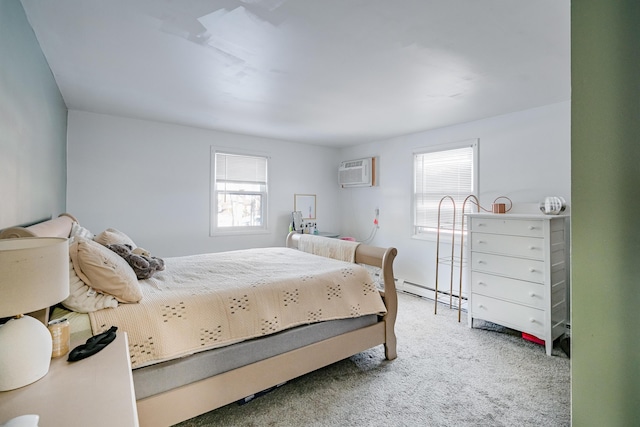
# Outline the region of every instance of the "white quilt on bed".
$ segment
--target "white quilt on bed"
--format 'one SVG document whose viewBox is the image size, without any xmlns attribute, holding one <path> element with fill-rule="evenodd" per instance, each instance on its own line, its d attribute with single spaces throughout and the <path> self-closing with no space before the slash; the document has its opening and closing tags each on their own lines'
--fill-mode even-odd
<svg viewBox="0 0 640 427">
<path fill-rule="evenodd" d="M 140 367 L 245 340 L 266 335 L 296 326 L 320 321 L 356 317 L 368 314 L 384 314 L 386 310 L 375 284 L 365 269 L 359 265 L 318 256 L 288 248 L 263 248 L 171 258 L 165 258 L 165 270 L 154 275 L 151 279 L 140 281 L 143 293 L 142 302 L 135 304 L 121 304 L 115 309 L 104 309 L 89 314 L 93 333 L 100 333 L 114 325 L 127 332 L 133 368 Z"/>
</svg>

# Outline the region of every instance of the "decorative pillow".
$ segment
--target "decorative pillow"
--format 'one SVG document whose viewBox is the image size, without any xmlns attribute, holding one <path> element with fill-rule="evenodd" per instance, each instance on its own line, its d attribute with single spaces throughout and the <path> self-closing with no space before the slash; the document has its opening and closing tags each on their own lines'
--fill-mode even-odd
<svg viewBox="0 0 640 427">
<path fill-rule="evenodd" d="M 88 286 L 80 279 L 76 273 L 71 260 L 69 260 L 69 279 L 70 291 L 69 295 L 62 303 L 63 306 L 72 311 L 80 313 L 87 313 L 106 308 L 117 308 L 118 302 L 114 296 L 100 293 Z"/>
<path fill-rule="evenodd" d="M 133 270 L 124 259 L 104 246 L 92 240 L 79 237 L 70 246 L 70 254 L 76 274 L 87 285 L 100 292 L 114 296 L 119 302 L 137 302 L 141 300 L 142 294 L 137 278 Z"/>
<path fill-rule="evenodd" d="M 93 240 L 99 243 L 104 246 L 115 244 L 123 244 L 130 245 L 133 250 L 137 247 L 131 238 L 124 233 L 116 229 L 112 228 L 108 228 L 96 236 Z"/>
<path fill-rule="evenodd" d="M 81 226 L 78 222 L 73 222 L 72 225 L 69 237 L 70 241 L 70 242 L 74 241 L 76 237 L 83 237 L 87 239 L 93 239 L 94 235 L 91 231 L 86 228 Z"/>
</svg>

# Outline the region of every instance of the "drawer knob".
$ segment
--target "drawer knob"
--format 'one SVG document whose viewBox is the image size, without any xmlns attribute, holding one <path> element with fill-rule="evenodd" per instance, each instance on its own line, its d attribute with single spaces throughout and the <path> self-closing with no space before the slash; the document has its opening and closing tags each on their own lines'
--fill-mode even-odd
<svg viewBox="0 0 640 427">
<path fill-rule="evenodd" d="M 482 281 L 478 281 L 478 283 L 476 284 L 484 286 L 485 284 L 486 283 Z"/>
<path fill-rule="evenodd" d="M 534 318 L 530 318 L 530 322 L 533 323 L 537 322 L 536 321 Z"/>
<path fill-rule="evenodd" d="M 532 273 L 536 271 L 536 269 L 532 267 L 528 269 L 530 270 L 529 271 Z"/>
<path fill-rule="evenodd" d="M 535 227 L 531 225 L 527 228 L 530 230 L 534 230 L 535 228 Z"/>
<path fill-rule="evenodd" d="M 479 303 L 478 308 L 483 309 L 486 307 L 482 304 L 480 304 Z"/>
<path fill-rule="evenodd" d="M 537 295 L 533 292 L 530 292 L 529 295 L 530 297 L 534 297 Z"/>
<path fill-rule="evenodd" d="M 485 261 L 483 260 L 478 260 L 477 263 L 480 264 L 485 264 Z"/>
<path fill-rule="evenodd" d="M 480 244 L 484 244 L 487 242 L 483 240 L 478 240 L 478 243 Z"/>
<path fill-rule="evenodd" d="M 530 246 L 529 248 L 530 250 L 534 250 L 537 248 L 534 246 Z"/>
</svg>

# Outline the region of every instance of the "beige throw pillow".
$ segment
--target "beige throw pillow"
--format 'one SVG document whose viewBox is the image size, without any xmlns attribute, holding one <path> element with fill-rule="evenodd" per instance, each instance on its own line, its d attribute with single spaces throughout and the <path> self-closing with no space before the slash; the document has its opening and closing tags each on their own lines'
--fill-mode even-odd
<svg viewBox="0 0 640 427">
<path fill-rule="evenodd" d="M 104 246 L 115 244 L 123 244 L 130 245 L 131 249 L 135 249 L 137 246 L 129 236 L 122 232 L 116 229 L 112 228 L 108 228 L 96 236 L 95 236 L 94 240 Z"/>
<path fill-rule="evenodd" d="M 90 287 L 100 292 L 114 296 L 118 301 L 131 303 L 140 301 L 142 297 L 140 286 L 133 270 L 124 259 L 114 252 L 98 243 L 92 240 L 79 237 L 69 247 L 71 259 L 78 277 Z"/>
</svg>

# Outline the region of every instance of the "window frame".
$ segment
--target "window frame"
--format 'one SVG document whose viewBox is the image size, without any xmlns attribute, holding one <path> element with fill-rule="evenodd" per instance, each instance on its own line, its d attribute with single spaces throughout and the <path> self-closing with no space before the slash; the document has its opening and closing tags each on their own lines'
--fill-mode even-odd
<svg viewBox="0 0 640 427">
<path fill-rule="evenodd" d="M 269 234 L 269 170 L 270 156 L 264 153 L 253 151 L 248 151 L 211 146 L 210 153 L 210 210 L 209 214 L 210 230 L 210 237 L 236 235 L 244 235 Z M 218 227 L 218 198 L 217 181 L 216 154 L 261 158 L 265 160 L 265 191 L 249 191 L 245 192 L 237 191 L 227 191 L 227 194 L 241 194 L 260 195 L 262 199 L 261 202 L 261 209 L 262 225 L 258 226 L 232 226 Z"/>
<path fill-rule="evenodd" d="M 477 197 L 479 193 L 479 139 L 476 138 L 429 147 L 422 147 L 414 150 L 412 157 L 413 182 L 412 197 L 412 239 L 436 241 L 437 235 L 437 223 L 435 227 L 417 226 L 417 183 L 416 156 L 431 153 L 439 153 L 468 147 L 472 148 L 472 170 L 471 174 L 472 184 L 472 189 L 471 193 Z M 456 230 L 446 229 L 441 230 L 441 234 L 451 236 L 452 231 L 456 236 L 460 235 L 460 226 L 461 222 L 458 221 L 462 214 L 462 199 L 456 202 L 456 211 L 460 216 L 456 216 Z M 476 210 L 470 210 L 469 206 L 467 206 L 466 212 L 473 212 Z M 427 228 L 427 231 L 419 231 L 418 228 Z M 442 198 L 446 195 L 442 193 Z"/>
</svg>

